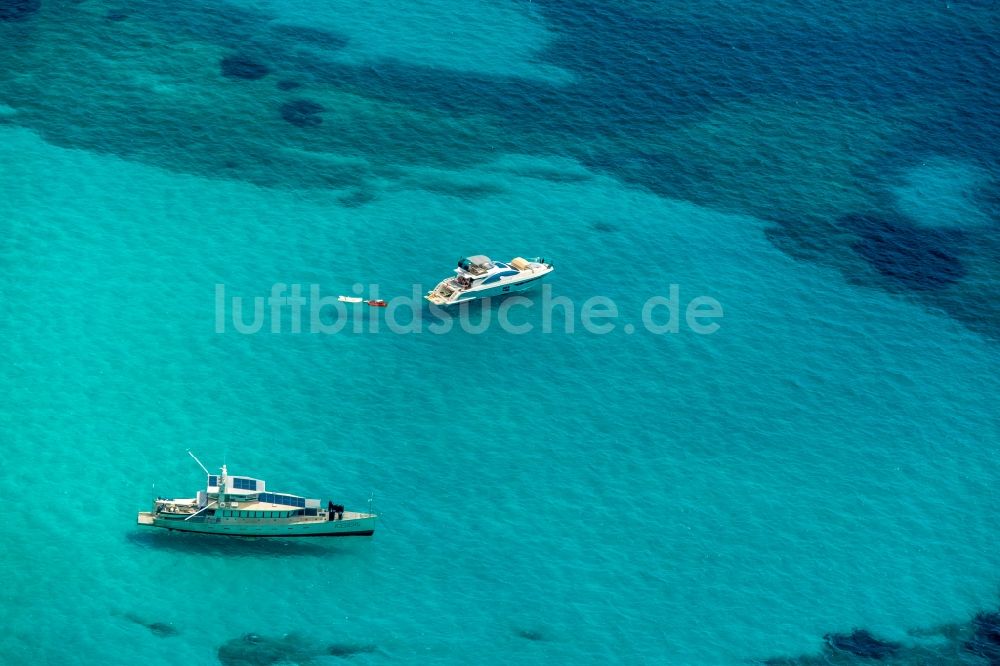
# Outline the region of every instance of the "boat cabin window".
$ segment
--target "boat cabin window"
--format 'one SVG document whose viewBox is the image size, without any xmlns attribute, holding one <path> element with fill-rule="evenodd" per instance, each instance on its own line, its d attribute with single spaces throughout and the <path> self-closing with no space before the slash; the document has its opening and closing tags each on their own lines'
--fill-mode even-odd
<svg viewBox="0 0 1000 666">
<path fill-rule="evenodd" d="M 288 506 L 305 507 L 305 499 L 300 497 L 291 496 L 272 493 L 261 493 L 258 497 L 259 502 Z"/>
<path fill-rule="evenodd" d="M 214 487 L 218 486 L 218 476 L 214 475 L 209 475 L 208 478 L 208 484 L 206 484 L 210 487 Z"/>
<path fill-rule="evenodd" d="M 258 481 L 254 479 L 238 477 L 233 477 L 232 482 L 232 488 L 238 489 L 254 491 L 258 490 Z"/>
</svg>

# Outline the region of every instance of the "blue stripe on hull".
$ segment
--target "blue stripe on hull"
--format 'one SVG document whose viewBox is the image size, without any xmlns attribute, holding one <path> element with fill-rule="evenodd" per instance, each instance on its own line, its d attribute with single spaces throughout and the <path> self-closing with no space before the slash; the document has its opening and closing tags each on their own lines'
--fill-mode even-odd
<svg viewBox="0 0 1000 666">
<path fill-rule="evenodd" d="M 468 292 L 462 296 L 464 297 L 454 302 L 458 303 L 516 293 L 527 290 L 537 282 L 547 277 L 547 274 L 513 284 L 503 284 L 487 289 Z"/>
</svg>

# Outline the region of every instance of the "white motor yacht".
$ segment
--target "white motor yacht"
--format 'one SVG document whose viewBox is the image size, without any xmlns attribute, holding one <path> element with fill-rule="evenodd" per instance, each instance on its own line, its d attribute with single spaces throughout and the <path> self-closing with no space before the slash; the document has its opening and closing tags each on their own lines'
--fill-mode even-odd
<svg viewBox="0 0 1000 666">
<path fill-rule="evenodd" d="M 435 305 L 449 305 L 473 300 L 523 291 L 537 285 L 541 280 L 554 270 L 553 265 L 540 258 L 528 260 L 518 256 L 506 263 L 492 260 L 485 255 L 475 255 L 460 260 L 454 271 L 456 275 L 443 280 L 424 297 Z"/>
</svg>

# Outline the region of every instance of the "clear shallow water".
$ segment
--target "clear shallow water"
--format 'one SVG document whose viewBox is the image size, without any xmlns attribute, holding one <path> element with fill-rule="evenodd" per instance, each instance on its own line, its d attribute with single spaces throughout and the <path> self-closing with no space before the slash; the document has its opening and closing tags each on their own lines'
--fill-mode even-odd
<svg viewBox="0 0 1000 666">
<path fill-rule="evenodd" d="M 996 290 L 996 154 L 974 122 L 914 146 L 924 122 L 991 89 L 988 68 L 978 70 L 978 87 L 925 96 L 933 81 L 952 81 L 933 52 L 904 103 L 880 106 L 907 51 L 870 63 L 821 63 L 803 72 L 817 87 L 790 97 L 791 65 L 748 86 L 748 71 L 793 56 L 752 54 L 699 85 L 669 68 L 647 71 L 632 51 L 610 62 L 592 48 L 574 62 L 567 50 L 585 27 L 606 44 L 627 33 L 661 65 L 715 57 L 714 33 L 851 35 L 903 23 L 860 3 L 848 17 L 816 8 L 755 10 L 741 23 L 722 8 L 703 17 L 648 4 L 586 20 L 556 4 L 485 9 L 479 25 L 497 26 L 490 40 L 420 31 L 419 18 L 448 14 L 449 4 L 428 4 L 397 49 L 384 52 L 357 36 L 365 17 L 351 17 L 337 56 L 316 56 L 297 38 L 268 27 L 304 23 L 301 12 L 273 3 L 208 15 L 192 2 L 167 15 L 145 4 L 47 4 L 21 21 L 0 23 L 6 49 L 0 69 L 0 203 L 4 320 L 2 493 L 12 503 L 36 492 L 53 509 L 77 501 L 80 509 L 43 522 L 27 512 L 9 512 L 2 565 L 6 586 L 0 656 L 10 662 L 215 663 L 221 645 L 248 632 L 276 638 L 292 631 L 296 661 L 335 662 L 326 645 L 376 646 L 349 657 L 360 663 L 621 662 L 712 664 L 819 651 L 823 633 L 859 626 L 905 641 L 907 629 L 957 621 L 996 603 Z M 430 286 L 459 254 L 483 250 L 496 255 L 545 253 L 558 264 L 553 289 L 579 303 L 597 293 L 616 299 L 624 322 L 638 324 L 642 301 L 679 283 L 683 300 L 710 294 L 726 309 L 720 332 L 710 336 L 609 333 L 447 334 L 215 334 L 215 284 L 235 295 L 266 296 L 274 282 L 321 284 L 326 294 L 348 293 L 354 282 L 376 282 L 383 298 Z M 182 494 L 202 480 L 183 450 L 190 447 L 205 461 L 265 477 L 272 486 L 363 506 L 371 491 L 384 518 L 375 539 L 333 543 L 208 541 L 139 531 L 133 518 L 154 493 Z M 973 4 L 948 15 L 913 9 L 910 23 L 947 32 L 956 53 L 989 56 L 978 37 L 996 18 Z M 218 66 L 237 42 L 272 70 L 259 80 L 227 80 Z M 281 118 L 280 105 L 295 97 L 322 103 L 321 125 L 298 127 Z M 622 16 L 657 17 L 676 39 L 661 49 Z M 648 103 L 627 117 L 607 100 L 627 100 L 643 80 Z M 627 75 L 619 88 L 597 97 L 602 69 Z M 486 407 L 460 387 L 489 379 Z M 333 4 L 311 26 L 337 32 Z M 142 624 L 169 623 L 180 633 L 163 638 Z M 488 44 L 514 45 L 481 66 Z M 434 62 L 411 54 L 423 38 L 427 43 Z M 688 103 L 655 104 L 653 89 Z M 301 81 L 303 87 L 281 92 L 277 80 Z M 539 72 L 570 71 L 574 84 Z M 539 324 L 538 306 L 520 316 Z"/>
</svg>

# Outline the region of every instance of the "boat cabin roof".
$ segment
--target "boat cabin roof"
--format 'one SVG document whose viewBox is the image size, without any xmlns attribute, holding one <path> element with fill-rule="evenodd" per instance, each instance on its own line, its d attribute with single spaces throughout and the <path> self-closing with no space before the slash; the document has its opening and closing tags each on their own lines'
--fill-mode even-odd
<svg viewBox="0 0 1000 666">
<path fill-rule="evenodd" d="M 247 477 L 227 475 L 226 501 L 253 502 L 248 508 L 259 510 L 277 510 L 290 507 L 301 508 L 311 508 L 319 506 L 319 500 L 283 493 L 266 492 L 264 480 Z M 207 494 L 214 494 L 217 498 L 219 491 L 219 475 L 208 475 Z"/>
<path fill-rule="evenodd" d="M 247 477 L 227 475 L 227 481 L 226 494 L 231 495 L 250 494 L 264 492 L 265 488 L 265 484 L 264 480 Z M 219 475 L 209 474 L 207 482 L 207 492 L 219 492 Z"/>
<path fill-rule="evenodd" d="M 482 275 L 494 267 L 494 262 L 488 257 L 484 255 L 474 255 L 460 259 L 455 273 L 468 273 L 474 275 Z"/>
<path fill-rule="evenodd" d="M 265 510 L 269 511 L 305 508 L 320 508 L 320 499 L 309 499 L 297 496 L 273 493 L 261 493 L 257 495 L 243 499 L 236 498 L 240 503 L 240 509 L 247 510 Z M 227 495 L 227 502 L 233 500 L 231 496 Z M 225 508 L 225 502 L 222 507 Z"/>
</svg>

